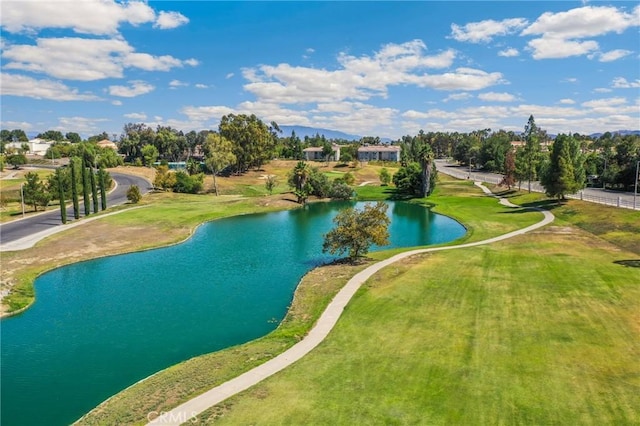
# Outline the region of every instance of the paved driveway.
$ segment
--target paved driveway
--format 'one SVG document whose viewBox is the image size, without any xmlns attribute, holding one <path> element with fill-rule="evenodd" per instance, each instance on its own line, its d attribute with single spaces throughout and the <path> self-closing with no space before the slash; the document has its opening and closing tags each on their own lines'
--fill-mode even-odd
<svg viewBox="0 0 640 426">
<path fill-rule="evenodd" d="M 4 245 L 51 229 L 62 225 L 59 208 L 56 208 L 40 214 L 27 216 L 26 218 L 17 220 L 0 225 L 0 249 Z M 140 177 L 114 172 L 110 172 L 111 176 L 117 185 L 115 189 L 107 195 L 107 206 L 114 206 L 127 202 L 126 193 L 128 189 L 131 185 L 137 185 L 143 194 L 147 192 L 151 189 L 150 183 L 145 179 Z M 68 224 L 74 221 L 73 208 L 69 207 L 67 211 Z M 84 210 L 81 201 L 80 206 L 81 218 Z"/>
</svg>

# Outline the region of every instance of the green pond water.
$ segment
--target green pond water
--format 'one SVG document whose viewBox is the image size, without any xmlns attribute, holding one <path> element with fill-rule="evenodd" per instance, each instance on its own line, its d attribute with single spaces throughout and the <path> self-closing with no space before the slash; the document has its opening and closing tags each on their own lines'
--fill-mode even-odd
<svg viewBox="0 0 640 426">
<path fill-rule="evenodd" d="M 248 341 L 267 334 L 283 319 L 300 278 L 312 268 L 332 259 L 321 252 L 323 234 L 333 227 L 332 220 L 338 210 L 354 203 L 313 203 L 299 210 L 241 216 L 209 222 L 199 227 L 191 239 L 177 246 L 83 262 L 47 272 L 36 280 L 36 303 L 24 313 L 1 321 L 1 425 L 60 425 L 69 424 L 110 396 L 145 377 L 186 359 Z M 395 202 L 389 207 L 391 247 L 409 247 L 447 242 L 461 237 L 466 231 L 459 223 L 414 204 Z"/>
</svg>

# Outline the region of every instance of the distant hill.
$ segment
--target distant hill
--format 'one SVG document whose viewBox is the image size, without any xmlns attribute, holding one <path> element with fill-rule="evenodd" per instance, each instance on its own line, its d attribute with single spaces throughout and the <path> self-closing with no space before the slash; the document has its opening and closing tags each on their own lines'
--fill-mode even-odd
<svg viewBox="0 0 640 426">
<path fill-rule="evenodd" d="M 317 134 L 324 135 L 326 139 L 342 139 L 351 141 L 356 140 L 360 140 L 361 136 L 347 133 L 335 130 L 302 126 L 291 126 L 283 125 L 279 126 L 282 131 L 279 137 L 290 137 L 293 130 L 300 139 L 304 139 L 305 136 L 313 137 Z"/>
<path fill-rule="evenodd" d="M 622 136 L 633 135 L 640 135 L 640 130 L 619 130 L 615 131 L 610 131 L 611 134 L 618 134 Z M 601 133 L 595 133 L 588 135 L 592 138 L 598 138 L 602 136 L 605 132 Z"/>
</svg>

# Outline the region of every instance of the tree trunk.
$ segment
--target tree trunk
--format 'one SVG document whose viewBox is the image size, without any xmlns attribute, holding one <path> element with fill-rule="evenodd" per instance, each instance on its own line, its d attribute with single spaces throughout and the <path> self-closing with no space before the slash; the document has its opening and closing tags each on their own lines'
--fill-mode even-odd
<svg viewBox="0 0 640 426">
<path fill-rule="evenodd" d="M 218 190 L 216 176 L 216 172 L 214 171 L 213 175 L 214 187 L 215 195 L 217 196 L 219 195 Z"/>
</svg>

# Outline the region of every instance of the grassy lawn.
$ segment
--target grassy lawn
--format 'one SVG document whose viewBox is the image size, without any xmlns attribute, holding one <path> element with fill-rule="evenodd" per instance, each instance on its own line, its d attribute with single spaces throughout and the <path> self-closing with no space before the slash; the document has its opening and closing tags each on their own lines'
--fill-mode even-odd
<svg viewBox="0 0 640 426">
<path fill-rule="evenodd" d="M 571 224 L 550 225 L 534 233 L 492 245 L 417 256 L 381 271 L 360 290 L 327 340 L 304 359 L 280 373 L 199 416 L 200 425 L 213 421 L 222 424 L 638 424 L 640 420 L 640 315 L 640 269 L 619 264 L 620 259 L 638 259 L 638 253 L 628 252 Z M 564 215 L 583 206 L 571 204 L 557 208 Z M 608 219 L 618 223 L 617 209 L 608 209 Z M 477 216 L 484 216 L 484 210 L 476 209 Z"/>
<path fill-rule="evenodd" d="M 120 393 L 84 418 L 82 424 L 136 423 L 142 422 L 148 412 L 166 410 L 188 399 L 273 357 L 295 343 L 308 331 L 333 295 L 356 271 L 366 266 L 333 265 L 316 269 L 306 276 L 297 291 L 292 309 L 287 318 L 277 330 L 261 339 L 250 343 L 193 359 L 161 372 L 151 378 Z M 529 212 L 518 215 L 510 215 L 505 218 L 488 214 L 485 220 L 487 229 L 496 229 L 495 222 L 501 222 L 504 226 L 499 230 L 507 232 L 519 228 L 523 223 L 528 225 L 541 219 L 541 213 Z M 493 212 L 497 211 L 503 213 L 510 210 L 499 205 L 496 200 L 480 195 L 478 203 Z M 445 197 L 453 197 L 455 193 L 461 191 L 452 180 L 448 186 L 443 185 L 441 193 Z M 371 253 L 371 258 L 380 259 L 390 256 L 392 252 Z M 469 193 L 475 196 L 480 194 L 480 189 L 473 187 L 468 187 Z M 474 221 L 474 226 L 483 227 L 483 221 L 479 218 Z M 120 220 L 116 215 L 112 220 Z M 484 234 L 477 232 L 476 237 Z"/>
<path fill-rule="evenodd" d="M 416 256 L 382 270 L 359 291 L 326 341 L 301 361 L 251 389 L 203 413 L 197 420 L 203 425 L 213 421 L 230 424 L 488 424 L 503 423 L 552 424 L 640 424 L 640 364 L 640 267 L 629 267 L 640 257 L 640 232 L 637 212 L 572 201 L 562 205 L 551 204 L 538 194 L 509 193 L 512 202 L 525 205 L 547 205 L 559 219 L 537 232 L 492 245 Z M 186 238 L 200 222 L 226 216 L 296 207 L 286 189 L 286 174 L 296 163 L 281 161 L 242 176 L 218 179 L 222 197 L 157 193 L 144 197 L 141 208 L 103 219 L 49 238 L 30 250 L 3 254 L 2 280 L 17 281 L 23 305 L 33 298 L 31 282 L 38 274 L 53 267 L 93 257 L 131 251 L 173 243 Z M 364 265 L 329 265 L 310 272 L 299 285 L 290 312 L 277 330 L 258 340 L 179 363 L 114 396 L 83 418 L 82 424 L 144 424 L 149 411 L 164 411 L 277 355 L 303 337 L 336 292 Z M 439 186 L 428 202 L 438 212 L 459 219 L 470 232 L 456 243 L 482 240 L 539 222 L 543 215 L 525 208 L 505 208 L 467 181 L 455 180 L 441 174 Z M 330 163 L 327 173 L 352 172 L 358 182 L 376 181 L 381 165 L 345 169 Z M 356 188 L 361 199 L 383 199 L 392 196 L 388 189 L 374 185 Z M 265 196 L 264 174 L 276 174 L 279 184 L 274 196 Z M 373 252 L 370 259 L 383 259 L 393 252 Z M 80 238 L 85 242 L 81 251 L 72 243 Z"/>
</svg>

